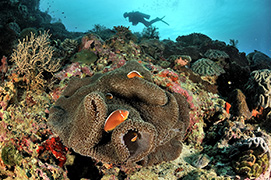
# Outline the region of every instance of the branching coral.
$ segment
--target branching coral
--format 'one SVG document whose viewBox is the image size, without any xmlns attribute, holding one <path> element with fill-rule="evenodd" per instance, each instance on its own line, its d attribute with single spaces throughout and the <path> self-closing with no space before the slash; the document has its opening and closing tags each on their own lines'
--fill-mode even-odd
<svg viewBox="0 0 271 180">
<path fill-rule="evenodd" d="M 71 55 L 75 53 L 77 49 L 78 43 L 76 40 L 66 38 L 61 44 L 62 45 L 60 45 L 63 50 L 65 50 L 65 52 L 69 55 Z"/>
<path fill-rule="evenodd" d="M 1 178 L 6 179 L 11 177 L 17 179 L 36 179 L 40 178 L 47 179 L 51 177 L 63 179 L 67 179 L 67 173 L 56 165 L 62 166 L 66 160 L 66 152 L 64 148 L 56 148 L 59 146 L 52 146 L 46 139 L 52 134 L 45 123 L 47 121 L 46 116 L 46 110 L 52 102 L 50 96 L 43 91 L 36 91 L 36 89 L 30 91 L 26 90 L 30 84 L 28 83 L 24 84 L 25 89 L 18 88 L 17 84 L 22 84 L 27 81 L 26 78 L 26 74 L 20 74 L 17 66 L 16 65 L 15 70 L 9 67 L 7 69 L 7 75 L 0 87 L 0 166 L 0 170 Z M 39 147 L 43 141 L 44 141 L 48 148 L 45 150 L 37 152 L 37 147 Z M 25 54 L 27 57 L 28 53 Z"/>
<path fill-rule="evenodd" d="M 145 27 L 142 32 L 141 35 L 143 39 L 159 39 L 159 33 L 158 28 L 153 26 L 148 26 L 150 27 Z"/>
<path fill-rule="evenodd" d="M 55 133 L 57 133 L 64 143 L 66 145 L 82 155 L 90 156 L 99 161 L 114 163 L 134 163 L 140 161 L 145 165 L 155 164 L 177 158 L 181 152 L 182 148 L 181 142 L 184 134 L 189 122 L 188 107 L 186 101 L 182 95 L 165 91 L 156 85 L 151 80 L 151 74 L 138 63 L 135 61 L 129 61 L 122 67 L 113 71 L 103 74 L 97 74 L 90 78 L 80 79 L 76 78 L 71 80 L 70 83 L 56 103 L 51 109 L 48 123 Z M 129 111 L 128 119 L 121 123 L 111 132 L 105 132 L 103 128 L 107 117 L 114 111 L 119 109 L 124 109 Z M 145 78 L 136 77 L 130 78 L 126 75 L 133 70 L 138 72 Z M 110 98 L 107 97 L 110 92 Z"/>
<path fill-rule="evenodd" d="M 35 36 L 32 32 L 30 37 L 27 37 L 18 43 L 17 47 L 14 51 L 11 56 L 11 60 L 16 64 L 16 70 L 20 75 L 25 76 L 29 85 L 31 89 L 38 89 L 44 86 L 45 81 L 43 78 L 43 73 L 48 72 L 52 73 L 57 71 L 60 67 L 59 62 L 52 58 L 53 53 L 53 49 L 50 45 L 49 40 L 50 36 L 47 31 L 42 34 Z"/>
</svg>

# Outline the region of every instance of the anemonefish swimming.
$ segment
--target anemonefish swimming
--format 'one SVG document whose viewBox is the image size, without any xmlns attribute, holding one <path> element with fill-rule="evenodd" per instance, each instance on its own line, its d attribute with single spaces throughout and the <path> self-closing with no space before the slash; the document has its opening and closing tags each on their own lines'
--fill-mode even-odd
<svg viewBox="0 0 271 180">
<path fill-rule="evenodd" d="M 108 99 L 113 99 L 113 95 L 110 93 L 106 93 L 105 97 Z"/>
<path fill-rule="evenodd" d="M 133 133 L 133 137 L 134 136 L 131 140 L 131 142 L 135 142 L 136 141 L 138 137 L 137 133 Z"/>
<path fill-rule="evenodd" d="M 119 109 L 114 111 L 107 117 L 107 118 L 105 122 L 104 129 L 107 132 L 111 131 L 124 121 L 128 118 L 129 112 L 130 111 Z"/>
<path fill-rule="evenodd" d="M 138 71 L 134 70 L 130 72 L 127 74 L 128 79 L 129 78 L 134 78 L 135 77 L 144 78 Z"/>
</svg>

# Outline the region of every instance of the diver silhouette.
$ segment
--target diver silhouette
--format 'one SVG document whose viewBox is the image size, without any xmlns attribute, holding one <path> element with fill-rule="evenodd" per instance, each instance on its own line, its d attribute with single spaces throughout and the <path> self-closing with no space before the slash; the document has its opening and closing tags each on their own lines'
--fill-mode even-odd
<svg viewBox="0 0 271 180">
<path fill-rule="evenodd" d="M 145 14 L 138 11 L 135 11 L 131 12 L 126 12 L 123 14 L 124 18 L 127 18 L 128 17 L 130 23 L 131 21 L 133 26 L 134 24 L 134 26 L 138 24 L 139 22 L 143 24 L 147 27 L 151 26 L 154 23 L 160 21 L 168 25 L 170 25 L 162 19 L 166 16 L 161 17 L 163 18 L 158 18 L 158 17 L 150 21 L 145 20 L 145 18 L 148 19 L 150 18 L 150 15 Z"/>
</svg>

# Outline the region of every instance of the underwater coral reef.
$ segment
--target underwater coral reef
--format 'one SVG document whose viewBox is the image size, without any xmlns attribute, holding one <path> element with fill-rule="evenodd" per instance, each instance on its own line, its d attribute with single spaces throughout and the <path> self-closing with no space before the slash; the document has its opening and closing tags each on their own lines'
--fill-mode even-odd
<svg viewBox="0 0 271 180">
<path fill-rule="evenodd" d="M 0 83 L 0 179 L 72 179 L 104 179 L 176 179 L 188 180 L 203 179 L 228 180 L 232 179 L 241 180 L 269 180 L 271 175 L 270 156 L 271 139 L 270 74 L 270 57 L 258 51 L 253 52 L 247 55 L 239 51 L 235 45 L 211 39 L 206 35 L 198 33 L 178 37 L 176 41 L 166 40 L 159 40 L 157 29 L 152 27 L 146 30 L 140 35 L 131 32 L 128 27 L 118 26 L 108 29 L 98 24 L 88 33 L 70 33 L 61 29 L 62 25 L 50 24 L 48 15 L 40 13 L 35 7 L 36 3 L 4 1 L 0 4 L 11 9 L 23 8 L 28 10 L 17 12 L 15 17 L 24 14 L 25 19 L 18 18 L 16 24 L 8 22 L 0 30 L 6 33 L 11 32 L 10 36 L 0 38 L 2 44 L 8 37 L 14 44 L 13 51 L 9 42 L 6 47 L 1 46 Z M 25 21 L 31 24 L 31 27 L 25 26 Z M 38 21 L 34 19 L 44 17 Z"/>
<path fill-rule="evenodd" d="M 145 165 L 157 164 L 163 161 L 173 160 L 179 156 L 182 148 L 181 142 L 189 122 L 189 112 L 187 103 L 185 99 L 182 95 L 175 93 L 169 93 L 153 83 L 152 84 L 151 73 L 136 61 L 128 61 L 124 66 L 102 75 L 96 74 L 90 78 L 81 79 L 73 78 L 68 85 L 62 95 L 51 109 L 48 123 L 53 130 L 57 133 L 67 147 L 71 147 L 74 151 L 86 156 L 89 156 L 99 161 L 110 163 L 131 163 L 140 161 Z M 119 123 L 109 116 L 112 112 L 119 113 L 115 119 L 120 121 L 123 116 L 120 110 L 125 110 L 129 112 L 129 116 L 127 117 L 115 127 L 110 128 L 107 132 L 106 123 Z M 133 76 L 129 77 L 129 73 L 133 71 L 139 73 L 142 77 Z M 110 98 L 106 97 L 110 94 Z"/>
</svg>

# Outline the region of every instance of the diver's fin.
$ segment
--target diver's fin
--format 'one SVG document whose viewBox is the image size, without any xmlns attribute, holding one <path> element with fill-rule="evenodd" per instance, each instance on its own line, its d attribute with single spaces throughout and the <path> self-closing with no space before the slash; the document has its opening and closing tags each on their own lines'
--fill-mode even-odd
<svg viewBox="0 0 271 180">
<path fill-rule="evenodd" d="M 169 26 L 169 24 L 163 20 L 161 20 L 161 21 Z"/>
<path fill-rule="evenodd" d="M 159 18 L 160 20 L 161 21 L 169 26 L 169 24 L 162 19 L 166 16 L 161 17 L 163 18 Z"/>
</svg>

